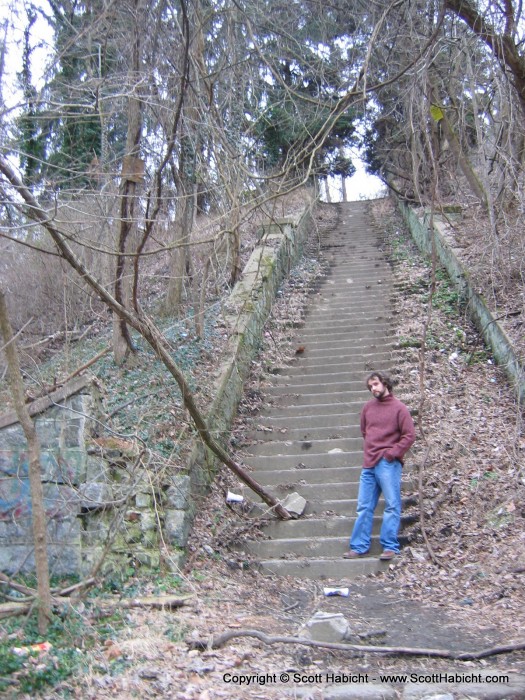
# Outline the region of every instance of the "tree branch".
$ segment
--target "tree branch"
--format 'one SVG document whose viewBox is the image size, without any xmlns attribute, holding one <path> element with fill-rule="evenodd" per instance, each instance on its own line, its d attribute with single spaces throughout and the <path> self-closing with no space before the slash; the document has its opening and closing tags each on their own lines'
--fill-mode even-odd
<svg viewBox="0 0 525 700">
<path fill-rule="evenodd" d="M 208 641 L 202 640 L 196 640 L 188 643 L 190 647 L 203 650 L 210 648 L 215 649 L 222 647 L 232 639 L 240 637 L 253 637 L 266 644 L 298 644 L 306 646 L 331 650 L 382 654 L 387 655 L 410 656 L 424 656 L 436 658 L 442 658 L 465 661 L 470 660 L 477 660 L 488 657 L 525 649 L 525 640 L 510 644 L 486 648 L 478 651 L 468 652 L 459 652 L 443 649 L 405 647 L 373 646 L 354 644 L 323 642 L 300 637 L 275 636 L 269 635 L 259 630 L 251 629 L 244 630 L 230 630 Z"/>
</svg>

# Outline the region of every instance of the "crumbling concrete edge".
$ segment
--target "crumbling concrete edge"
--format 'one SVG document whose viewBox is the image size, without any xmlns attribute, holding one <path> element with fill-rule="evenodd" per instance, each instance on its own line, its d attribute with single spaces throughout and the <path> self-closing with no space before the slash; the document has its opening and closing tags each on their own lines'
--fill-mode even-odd
<svg viewBox="0 0 525 700">
<path fill-rule="evenodd" d="M 218 359 L 213 399 L 207 413 L 208 429 L 223 446 L 228 447 L 231 426 L 243 393 L 243 386 L 249 374 L 251 363 L 261 344 L 263 328 L 268 317 L 278 289 L 294 264 L 300 259 L 307 239 L 314 225 L 313 218 L 316 200 L 313 195 L 302 213 L 292 218 L 276 220 L 262 227 L 258 243 L 224 307 L 223 316 L 228 336 L 227 346 Z M 172 559 L 179 568 L 185 563 L 186 549 L 199 502 L 208 491 L 221 463 L 198 437 L 194 442 L 187 464 L 190 498 L 185 513 L 184 539 L 170 543 L 178 548 L 177 557 L 172 550 Z"/>
<path fill-rule="evenodd" d="M 474 290 L 467 270 L 457 257 L 452 247 L 447 241 L 447 226 L 439 217 L 434 217 L 433 233 L 430 229 L 430 215 L 427 211 L 422 219 L 405 202 L 399 202 L 399 206 L 412 236 L 421 251 L 428 255 L 432 255 L 432 233 L 434 237 L 436 254 L 466 305 L 469 316 L 490 348 L 497 363 L 503 368 L 514 388 L 520 405 L 525 403 L 525 369 L 523 363 L 518 356 L 511 341 L 488 307 L 481 295 Z"/>
</svg>

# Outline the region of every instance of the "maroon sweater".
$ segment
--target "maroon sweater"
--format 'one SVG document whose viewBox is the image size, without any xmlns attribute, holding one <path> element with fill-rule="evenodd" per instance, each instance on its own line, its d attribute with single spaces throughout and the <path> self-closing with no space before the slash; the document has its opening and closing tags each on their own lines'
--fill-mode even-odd
<svg viewBox="0 0 525 700">
<path fill-rule="evenodd" d="M 381 399 L 374 398 L 366 403 L 361 412 L 361 430 L 364 440 L 364 468 L 374 467 L 383 457 L 390 461 L 397 459 L 402 462 L 405 454 L 413 443 L 415 439 L 414 423 L 406 406 L 398 399 L 391 394 Z"/>
</svg>

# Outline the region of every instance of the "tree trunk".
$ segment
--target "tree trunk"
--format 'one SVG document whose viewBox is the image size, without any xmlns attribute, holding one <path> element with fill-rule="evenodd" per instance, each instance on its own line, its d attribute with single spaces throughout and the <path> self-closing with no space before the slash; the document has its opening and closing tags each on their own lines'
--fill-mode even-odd
<svg viewBox="0 0 525 700">
<path fill-rule="evenodd" d="M 228 16 L 227 37 L 233 68 L 229 82 L 228 108 L 231 114 L 231 125 L 227 137 L 232 153 L 237 153 L 243 142 L 242 127 L 244 119 L 243 109 L 245 88 L 244 90 L 245 77 L 243 73 L 243 50 L 241 13 L 238 7 L 233 4 Z M 228 226 L 229 230 L 228 248 L 230 252 L 229 284 L 233 287 L 240 278 L 242 272 L 241 257 L 241 236 L 240 232 L 241 196 L 243 184 L 243 178 L 240 165 L 242 158 L 234 158 L 230 164 L 231 174 L 227 179 L 227 191 L 229 202 L 230 214 Z"/>
<path fill-rule="evenodd" d="M 129 255 L 136 251 L 138 246 L 137 233 L 137 190 L 143 178 L 142 168 L 144 163 L 139 159 L 143 116 L 141 92 L 137 86 L 140 76 L 142 45 L 141 38 L 144 23 L 144 0 L 135 0 L 135 12 L 133 28 L 133 52 L 131 69 L 129 73 L 131 93 L 128 97 L 128 119 L 126 145 L 126 155 L 123 161 L 122 178 L 120 189 L 120 226 L 118 242 L 118 253 L 115 278 L 114 295 L 117 302 L 126 308 L 130 308 L 132 298 L 133 260 Z M 134 348 L 129 330 L 124 319 L 114 316 L 113 327 L 113 341 L 115 362 L 119 365 L 123 364 Z"/>
<path fill-rule="evenodd" d="M 193 220 L 193 204 L 194 200 L 193 193 L 186 193 L 187 187 L 184 181 L 177 177 L 177 191 L 182 194 L 178 197 L 175 224 L 175 231 L 174 242 L 176 246 L 171 253 L 170 276 L 165 299 L 162 306 L 164 314 L 168 316 L 177 316 L 181 310 L 189 249 L 189 245 Z"/>
<path fill-rule="evenodd" d="M 440 123 L 442 124 L 443 130 L 449 144 L 451 150 L 457 159 L 459 165 L 475 196 L 479 199 L 486 211 L 488 207 L 486 193 L 478 177 L 471 164 L 464 153 L 458 138 L 446 114 L 445 109 L 440 103 L 439 96 L 435 87 L 431 87 L 432 103 L 439 108 Z"/>
<path fill-rule="evenodd" d="M 8 368 L 8 378 L 14 405 L 19 421 L 23 429 L 28 445 L 29 474 L 33 535 L 35 551 L 35 563 L 37 579 L 38 601 L 38 629 L 43 636 L 46 632 L 51 616 L 51 598 L 47 549 L 46 515 L 45 514 L 40 462 L 40 446 L 34 423 L 25 404 L 24 387 L 17 350 L 9 318 L 4 292 L 0 288 L 0 326 Z"/>
<path fill-rule="evenodd" d="M 163 309 L 167 315 L 176 315 L 180 313 L 189 253 L 189 245 L 196 215 L 198 157 L 202 148 L 201 119 L 199 107 L 200 77 L 196 67 L 204 64 L 203 54 L 204 50 L 199 2 L 191 3 L 185 16 L 190 61 L 187 56 L 183 56 L 183 67 L 180 72 L 186 75 L 186 86 L 191 83 L 192 89 L 184 90 L 182 110 L 182 130 L 178 170 L 173 169 L 177 190 L 176 234 L 174 242 L 181 244 L 172 251 L 171 273 Z"/>
<path fill-rule="evenodd" d="M 328 177 L 326 177 L 322 179 L 324 179 L 324 183 L 326 196 L 326 200 L 327 204 L 332 202 L 330 189 Z"/>
</svg>

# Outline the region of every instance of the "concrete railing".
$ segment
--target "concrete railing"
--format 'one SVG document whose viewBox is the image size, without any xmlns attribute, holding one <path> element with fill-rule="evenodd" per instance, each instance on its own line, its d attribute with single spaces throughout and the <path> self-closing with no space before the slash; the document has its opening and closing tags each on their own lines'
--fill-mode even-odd
<svg viewBox="0 0 525 700">
<path fill-rule="evenodd" d="M 229 438 L 230 429 L 243 393 L 243 385 L 249 374 L 251 362 L 260 347 L 263 328 L 271 309 L 277 290 L 293 264 L 298 260 L 313 224 L 312 212 L 316 201 L 312 199 L 301 214 L 295 218 L 278 220 L 263 227 L 259 241 L 244 269 L 241 279 L 236 285 L 225 306 L 223 318 L 229 338 L 227 346 L 219 359 L 213 400 L 207 414 L 209 429 L 219 442 L 226 444 Z M 187 473 L 173 476 L 172 492 L 178 494 L 180 505 L 185 504 L 184 508 L 168 508 L 165 513 L 165 524 L 164 537 L 169 545 L 179 548 L 178 565 L 182 564 L 185 556 L 184 550 L 194 517 L 198 500 L 208 489 L 216 473 L 219 464 L 218 460 L 200 440 L 196 440 L 189 460 Z"/>
<path fill-rule="evenodd" d="M 444 267 L 466 306 L 470 317 L 488 346 L 497 362 L 504 370 L 515 389 L 519 402 L 525 403 L 525 371 L 523 359 L 519 357 L 511 341 L 487 305 L 482 296 L 473 288 L 468 271 L 455 254 L 453 246 L 447 239 L 447 224 L 438 216 L 434 215 L 434 228 L 430 230 L 430 215 L 427 211 L 422 219 L 406 204 L 400 203 L 400 208 L 413 238 L 418 246 L 424 253 L 431 255 L 434 240 L 436 254 L 440 262 Z"/>
</svg>

